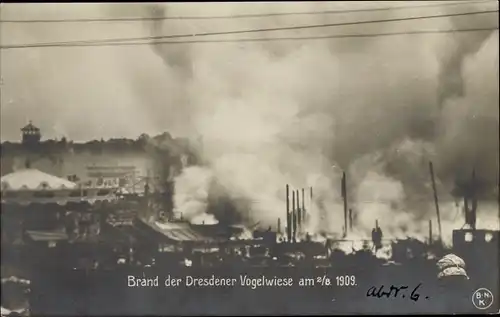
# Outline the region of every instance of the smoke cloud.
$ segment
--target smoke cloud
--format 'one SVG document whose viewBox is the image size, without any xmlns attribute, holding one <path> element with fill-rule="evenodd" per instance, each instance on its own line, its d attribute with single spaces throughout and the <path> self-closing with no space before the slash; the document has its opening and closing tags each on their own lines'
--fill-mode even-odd
<svg viewBox="0 0 500 317">
<path fill-rule="evenodd" d="M 212 176 L 210 171 L 199 167 L 189 167 L 191 168 L 184 169 L 182 174 L 175 179 L 175 191 L 174 202 L 175 208 L 174 213 L 177 218 L 181 218 L 189 220 L 192 224 L 213 224 L 218 222 L 213 215 L 208 215 L 206 212 L 208 206 L 209 188 L 213 176 Z"/>
<path fill-rule="evenodd" d="M 21 113 L 28 113 L 49 136 L 63 133 L 73 139 L 86 139 L 112 135 L 134 136 L 168 130 L 177 135 L 203 136 L 202 156 L 207 166 L 186 169 L 176 182 L 175 210 L 193 218 L 204 216 L 209 198 L 210 179 L 216 179 L 230 197 L 243 197 L 249 201 L 249 218 L 265 226 L 276 225 L 278 217 L 285 219 L 284 187 L 287 182 L 294 188 L 313 186 L 315 191 L 310 230 L 340 231 L 343 221 L 340 181 L 341 170 L 347 171 L 349 199 L 355 213 L 356 234 L 367 236 L 377 218 L 386 235 L 426 234 L 428 219 L 435 219 L 427 162 L 433 160 L 442 208 L 443 232 L 462 223 L 461 215 L 455 222 L 455 198 L 451 194 L 459 180 L 468 180 L 473 167 L 483 187 L 483 196 L 492 197 L 498 182 L 498 31 L 323 40 L 156 45 L 130 47 L 39 49 L 1 52 L 4 87 L 2 97 L 2 134 L 12 138 L 25 119 Z M 83 38 L 126 37 L 172 34 L 194 34 L 206 32 L 366 20 L 498 9 L 497 2 L 444 7 L 349 14 L 284 16 L 269 18 L 196 20 L 159 20 L 155 22 L 62 26 L 7 25 L 2 27 L 2 43 L 57 41 Z M 160 14 L 174 16 L 267 13 L 397 6 L 397 2 L 364 3 L 311 2 L 307 3 L 242 3 L 126 5 L 122 4 L 58 5 L 58 12 L 51 5 L 4 5 L 3 18 L 57 17 L 64 11 L 66 16 L 135 16 L 154 17 Z M 287 32 L 249 34 L 244 37 L 307 36 L 464 28 L 498 27 L 498 14 L 457 17 Z M 495 219 L 497 211 L 480 204 L 480 216 L 487 214 Z M 118 114 L 114 123 L 107 120 L 110 113 Z M 228 35 L 216 39 L 242 38 Z M 80 119 L 84 113 L 88 119 L 82 123 Z"/>
<path fill-rule="evenodd" d="M 167 67 L 176 71 L 178 76 L 192 76 L 192 72 L 191 55 L 189 50 L 183 49 L 175 46 L 157 45 L 155 44 L 161 43 L 162 40 L 157 38 L 165 34 L 168 34 L 168 27 L 164 28 L 163 22 L 158 18 L 168 16 L 166 7 L 162 5 L 152 5 L 147 8 L 149 11 L 148 17 L 153 18 L 152 22 L 146 22 L 150 24 L 151 31 L 151 35 L 153 38 L 151 46 L 153 50 L 164 62 Z"/>
<path fill-rule="evenodd" d="M 482 32 L 473 36 L 464 37 L 460 39 L 448 39 L 447 45 L 452 45 L 453 49 L 443 49 L 441 57 L 441 65 L 439 74 L 438 101 L 441 106 L 449 99 L 463 97 L 465 94 L 465 85 L 463 75 L 463 67 L 465 59 L 469 56 L 476 54 L 483 44 L 491 35 L 493 31 L 488 32 Z M 458 17 L 451 17 L 450 20 L 452 26 L 457 29 L 470 27 L 470 24 Z M 484 18 L 494 25 L 496 17 L 493 14 Z"/>
</svg>

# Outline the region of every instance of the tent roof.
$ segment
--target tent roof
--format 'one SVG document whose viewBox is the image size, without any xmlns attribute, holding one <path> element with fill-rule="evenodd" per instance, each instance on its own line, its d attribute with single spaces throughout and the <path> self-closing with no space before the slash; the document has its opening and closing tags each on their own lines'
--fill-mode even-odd
<svg viewBox="0 0 500 317">
<path fill-rule="evenodd" d="M 68 235 L 64 232 L 54 231 L 28 231 L 26 232 L 31 239 L 35 241 L 49 241 L 66 240 L 68 239 Z"/>
<path fill-rule="evenodd" d="M 193 229 L 189 224 L 169 223 L 164 224 L 156 222 L 150 225 L 153 229 L 161 233 L 171 240 L 176 241 L 213 241 L 214 238 L 208 237 Z"/>
<path fill-rule="evenodd" d="M 50 190 L 59 189 L 73 189 L 77 188 L 77 184 L 69 181 L 40 171 L 36 169 L 24 169 L 6 175 L 0 178 L 2 190 L 39 190 L 46 189 Z"/>
<path fill-rule="evenodd" d="M 205 242 L 213 242 L 221 240 L 217 235 L 211 234 L 208 232 L 204 232 L 201 230 L 201 226 L 194 226 L 188 223 L 174 223 L 176 222 L 164 223 L 155 222 L 148 225 L 156 231 L 162 234 L 171 240 L 175 241 L 179 241 L 186 242 L 184 241 Z M 236 240 L 250 240 L 254 238 L 252 232 L 247 229 L 243 229 L 242 231 L 238 233 L 233 235 Z"/>
</svg>

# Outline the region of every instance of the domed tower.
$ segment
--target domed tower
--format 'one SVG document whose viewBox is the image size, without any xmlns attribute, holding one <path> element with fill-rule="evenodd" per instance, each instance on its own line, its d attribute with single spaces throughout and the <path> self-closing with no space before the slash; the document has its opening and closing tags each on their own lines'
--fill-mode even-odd
<svg viewBox="0 0 500 317">
<path fill-rule="evenodd" d="M 21 129 L 22 135 L 22 143 L 26 145 L 30 145 L 39 143 L 41 138 L 41 134 L 40 129 L 33 125 L 31 121 L 30 121 L 28 125 L 27 125 Z"/>
</svg>

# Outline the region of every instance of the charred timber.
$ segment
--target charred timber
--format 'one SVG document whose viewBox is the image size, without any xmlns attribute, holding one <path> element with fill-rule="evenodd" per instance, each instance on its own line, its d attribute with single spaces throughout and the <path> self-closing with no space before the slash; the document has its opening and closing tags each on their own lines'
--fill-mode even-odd
<svg viewBox="0 0 500 317">
<path fill-rule="evenodd" d="M 344 236 L 348 235 L 347 234 L 348 228 L 348 213 L 347 198 L 346 179 L 346 174 L 347 173 L 343 172 L 341 184 L 341 188 L 343 200 L 344 208 Z"/>
<path fill-rule="evenodd" d="M 435 205 L 437 216 L 438 227 L 439 239 L 441 243 L 442 241 L 442 236 L 441 223 L 439 205 L 438 200 L 438 196 L 435 181 L 433 166 L 432 162 L 429 162 L 429 168 L 431 176 L 433 193 Z"/>
<path fill-rule="evenodd" d="M 302 222 L 302 210 L 300 206 L 299 192 L 297 189 L 297 215 L 296 213 L 297 219 L 297 229 L 300 233 L 301 232 Z"/>
<path fill-rule="evenodd" d="M 291 221 L 291 231 L 292 233 L 290 242 L 295 242 L 296 223 L 296 218 L 295 214 L 296 208 L 295 201 L 296 203 L 296 193 L 294 190 L 292 193 L 292 202 Z"/>
<path fill-rule="evenodd" d="M 287 241 L 290 241 L 292 233 L 291 230 L 291 220 L 290 205 L 289 186 L 287 183 L 286 188 L 286 237 Z"/>
<path fill-rule="evenodd" d="M 306 219 L 305 217 L 306 213 L 305 204 L 305 190 L 306 189 L 302 188 L 302 217 L 301 221 L 303 225 L 304 224 Z"/>
</svg>

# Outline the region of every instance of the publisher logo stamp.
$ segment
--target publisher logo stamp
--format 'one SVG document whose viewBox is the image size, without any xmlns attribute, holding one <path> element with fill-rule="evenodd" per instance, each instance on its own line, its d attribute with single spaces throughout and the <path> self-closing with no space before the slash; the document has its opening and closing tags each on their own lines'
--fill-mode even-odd
<svg viewBox="0 0 500 317">
<path fill-rule="evenodd" d="M 494 299 L 493 295 L 491 291 L 485 288 L 480 288 L 473 293 L 472 300 L 473 304 L 477 309 L 484 310 L 489 308 L 493 303 Z"/>
</svg>

